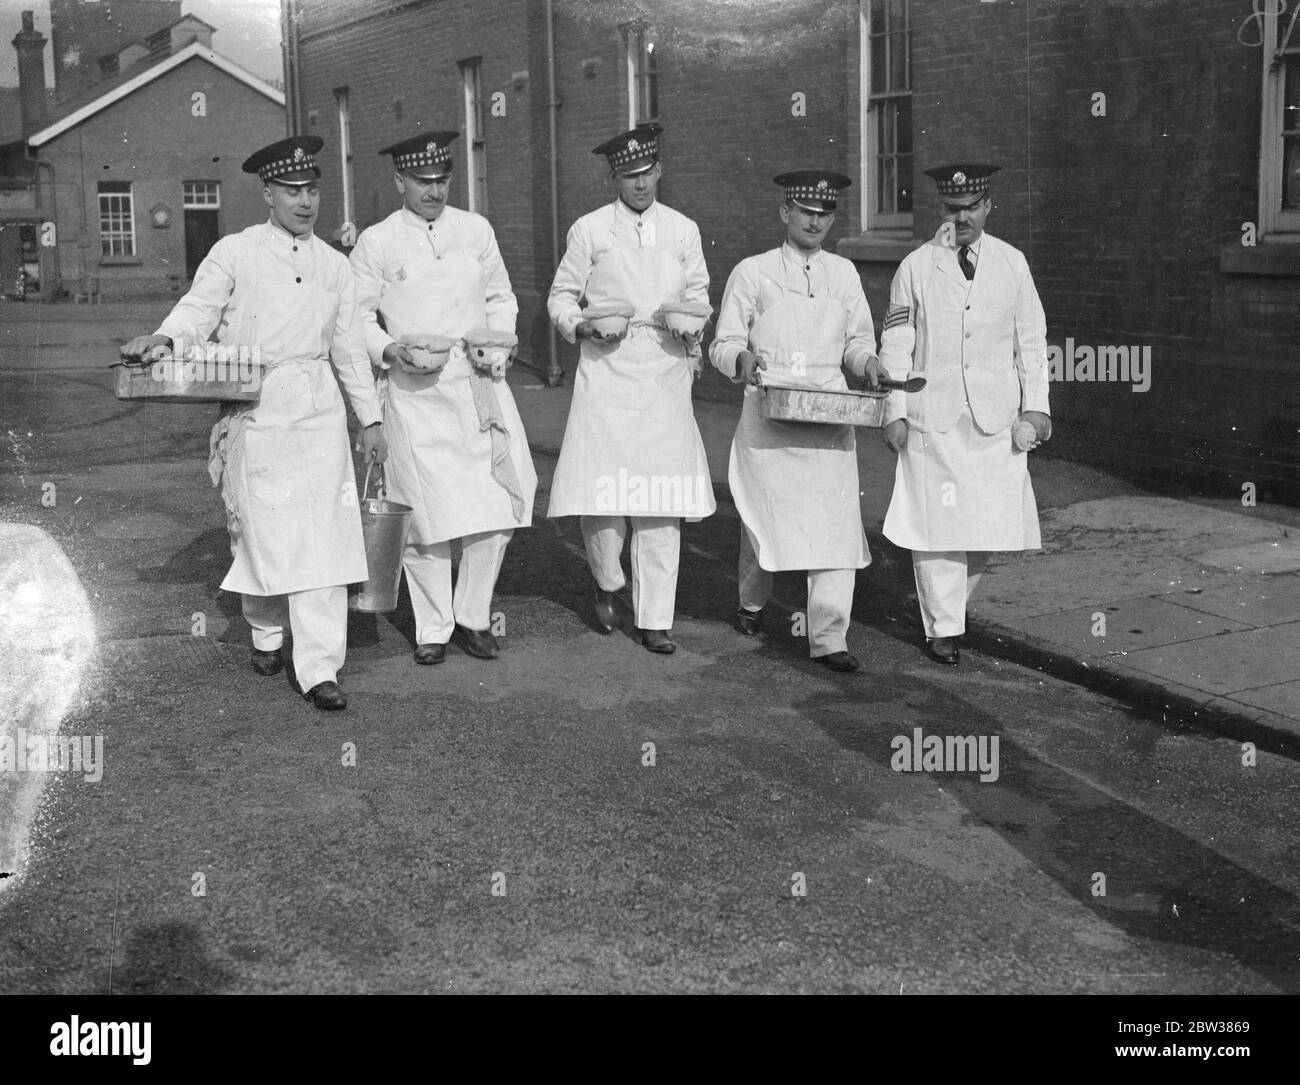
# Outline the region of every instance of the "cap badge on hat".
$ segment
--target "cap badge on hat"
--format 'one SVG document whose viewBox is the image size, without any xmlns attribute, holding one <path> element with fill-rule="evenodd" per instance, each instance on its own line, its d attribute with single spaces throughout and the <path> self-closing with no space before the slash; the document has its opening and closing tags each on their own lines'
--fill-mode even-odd
<svg viewBox="0 0 1300 1085">
<path fill-rule="evenodd" d="M 991 176 L 999 170 L 998 166 L 982 164 L 966 163 L 936 167 L 924 170 L 925 174 L 935 181 L 938 193 L 941 197 L 958 196 L 984 196 L 988 193 Z"/>
<path fill-rule="evenodd" d="M 634 138 L 628 140 L 627 146 L 629 150 L 633 150 L 638 149 L 640 145 L 639 141 Z"/>
<path fill-rule="evenodd" d="M 826 213 L 835 212 L 839 192 L 853 183 L 848 176 L 831 171 L 814 169 L 786 172 L 772 179 L 785 189 L 785 198 L 809 210 Z"/>
<path fill-rule="evenodd" d="M 450 146 L 458 136 L 458 132 L 449 130 L 423 132 L 381 149 L 378 154 L 392 156 L 396 169 L 425 175 L 423 179 L 437 179 L 431 175 L 435 171 L 445 176 L 452 169 L 452 155 Z M 436 167 L 446 167 L 439 171 Z"/>
<path fill-rule="evenodd" d="M 245 160 L 241 167 L 243 172 L 257 175 L 263 183 L 277 183 L 294 186 L 308 184 L 320 178 L 321 172 L 313 157 L 324 144 L 320 136 L 291 136 L 262 148 Z"/>
</svg>

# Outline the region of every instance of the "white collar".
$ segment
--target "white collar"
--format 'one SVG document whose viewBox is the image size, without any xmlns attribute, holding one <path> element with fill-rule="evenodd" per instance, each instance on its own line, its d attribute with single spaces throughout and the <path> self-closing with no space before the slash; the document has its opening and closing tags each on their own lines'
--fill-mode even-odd
<svg viewBox="0 0 1300 1085">
<path fill-rule="evenodd" d="M 270 235 L 294 243 L 308 243 L 315 237 L 314 231 L 303 235 L 295 235 L 284 229 L 274 218 L 272 213 L 268 218 L 266 225 L 270 228 Z"/>
<path fill-rule="evenodd" d="M 411 210 L 403 204 L 400 210 L 402 214 L 402 220 L 406 225 L 417 226 L 422 229 L 426 229 L 433 225 L 441 224 L 450 209 L 450 205 L 444 205 L 443 209 L 437 219 L 429 220 Z"/>
<path fill-rule="evenodd" d="M 658 203 L 657 199 L 653 201 L 645 211 L 638 213 L 631 209 L 620 197 L 616 197 L 614 202 L 616 207 L 616 214 L 621 212 L 634 221 L 640 221 L 654 216 L 658 207 Z"/>
<path fill-rule="evenodd" d="M 782 243 L 781 251 L 784 258 L 798 263 L 801 268 L 806 265 L 817 261 L 824 253 L 824 249 L 820 248 L 814 253 L 810 254 L 803 253 L 787 240 Z"/>
</svg>

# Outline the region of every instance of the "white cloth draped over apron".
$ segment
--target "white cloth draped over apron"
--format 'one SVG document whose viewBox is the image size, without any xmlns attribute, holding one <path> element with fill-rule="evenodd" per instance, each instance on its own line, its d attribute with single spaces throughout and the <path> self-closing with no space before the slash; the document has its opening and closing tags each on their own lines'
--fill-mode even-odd
<svg viewBox="0 0 1300 1085">
<path fill-rule="evenodd" d="M 389 455 L 387 475 L 388 496 L 415 509 L 407 542 L 428 545 L 480 533 L 511 530 L 531 524 L 537 477 L 515 401 L 504 379 L 496 380 L 474 371 L 460 342 L 452 350 L 447 364 L 434 375 L 409 374 L 396 365 L 390 368 L 385 417 Z M 442 256 L 427 255 L 403 264 L 398 280 L 387 282 L 378 304 L 389 335 L 396 339 L 409 334 L 436 334 L 458 339 L 474 327 L 486 324 L 485 281 L 482 266 L 460 249 L 452 249 Z M 485 426 L 475 399 L 475 381 L 485 385 L 478 389 L 480 403 L 486 404 L 485 391 L 494 395 L 496 423 Z M 498 478 L 511 470 L 518 485 L 507 488 Z M 499 465 L 494 476 L 494 455 Z"/>
<path fill-rule="evenodd" d="M 769 571 L 862 568 L 871 562 L 860 513 L 855 427 L 766 420 L 759 414 L 759 390 L 746 387 L 741 419 L 732 443 L 729 464 L 729 483 L 738 512 L 753 538 L 760 567 Z M 829 391 L 847 391 L 841 367 L 846 340 L 847 310 L 835 297 L 812 298 L 787 293 L 758 317 L 750 332 L 750 347 L 765 360 L 764 382 Z"/>
<path fill-rule="evenodd" d="M 680 262 L 665 248 L 618 245 L 597 256 L 585 290 L 589 307 L 612 301 L 629 302 L 637 309 L 625 339 L 608 346 L 584 338 L 561 452 L 553 480 L 548 516 L 632 516 L 677 517 L 697 522 L 716 510 L 704 448 L 694 416 L 691 396 L 693 377 L 685 346 L 649 319 L 661 303 L 679 298 L 687 281 Z"/>
<path fill-rule="evenodd" d="M 227 507 L 233 562 L 220 587 L 227 591 L 269 596 L 365 581 L 368 573 L 343 400 L 327 355 L 302 353 L 304 348 L 322 341 L 322 329 L 334 329 L 340 303 L 339 295 L 309 282 L 284 286 L 258 281 L 256 257 L 245 267 L 255 281 L 238 284 L 246 305 L 231 306 L 224 342 L 257 346 L 263 367 L 259 401 L 223 410 L 211 437 L 209 472 L 220 488 Z"/>
</svg>

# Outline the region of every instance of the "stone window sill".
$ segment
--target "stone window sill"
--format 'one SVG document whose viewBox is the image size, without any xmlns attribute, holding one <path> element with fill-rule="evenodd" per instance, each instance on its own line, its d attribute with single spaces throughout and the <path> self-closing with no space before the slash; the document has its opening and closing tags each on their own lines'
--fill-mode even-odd
<svg viewBox="0 0 1300 1085">
<path fill-rule="evenodd" d="M 1219 271 L 1229 274 L 1300 277 L 1300 243 L 1276 242 L 1265 241 L 1255 246 L 1243 246 L 1238 242 L 1230 243 L 1222 248 L 1219 255 Z"/>
<path fill-rule="evenodd" d="M 920 239 L 893 236 L 865 234 L 860 236 L 843 238 L 836 243 L 834 250 L 836 254 L 859 263 L 878 263 L 897 264 L 923 243 Z"/>
</svg>

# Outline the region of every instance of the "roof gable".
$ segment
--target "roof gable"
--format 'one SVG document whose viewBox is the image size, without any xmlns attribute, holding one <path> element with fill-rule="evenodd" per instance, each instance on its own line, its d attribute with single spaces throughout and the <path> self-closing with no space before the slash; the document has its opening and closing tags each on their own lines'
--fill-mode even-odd
<svg viewBox="0 0 1300 1085">
<path fill-rule="evenodd" d="M 29 136 L 26 143 L 38 148 L 193 58 L 197 58 L 210 64 L 227 75 L 257 91 L 279 106 L 285 106 L 285 94 L 199 42 L 194 42 L 160 62 L 127 78 L 51 124 Z"/>
</svg>

